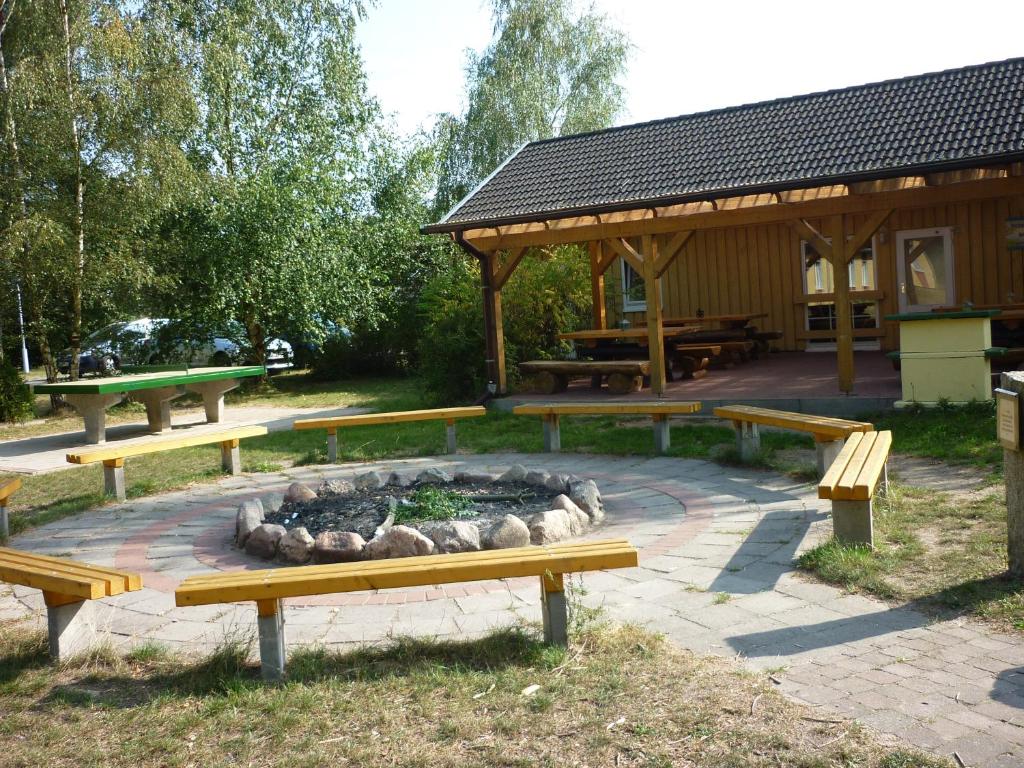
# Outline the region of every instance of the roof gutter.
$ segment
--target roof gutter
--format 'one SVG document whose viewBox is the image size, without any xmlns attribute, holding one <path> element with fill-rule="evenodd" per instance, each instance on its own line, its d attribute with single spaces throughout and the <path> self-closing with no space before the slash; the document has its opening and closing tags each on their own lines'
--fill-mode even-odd
<svg viewBox="0 0 1024 768">
<path fill-rule="evenodd" d="M 561 209 L 521 215 L 448 223 L 451 213 L 440 222 L 423 226 L 419 229 L 422 234 L 460 233 L 469 229 L 489 228 L 514 224 L 539 222 L 556 218 L 564 218 L 705 201 L 717 198 L 788 191 L 799 189 L 865 181 L 883 180 L 888 178 L 982 167 L 1024 161 L 1024 152 L 1017 151 L 1000 155 L 970 158 L 940 163 L 921 164 L 890 169 L 883 172 L 865 172 L 835 176 L 825 176 L 802 179 L 797 183 L 771 183 L 669 196 Z"/>
</svg>

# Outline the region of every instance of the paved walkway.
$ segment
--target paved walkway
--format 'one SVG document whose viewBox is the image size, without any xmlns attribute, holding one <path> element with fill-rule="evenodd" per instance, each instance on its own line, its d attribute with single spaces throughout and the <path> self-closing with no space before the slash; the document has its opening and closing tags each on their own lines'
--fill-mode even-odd
<svg viewBox="0 0 1024 768">
<path fill-rule="evenodd" d="M 603 607 L 612 619 L 648 624 L 687 649 L 737 657 L 771 675 L 786 694 L 820 708 L 822 717 L 848 716 L 938 754 L 958 753 L 966 765 L 997 768 L 1024 764 L 1024 643 L 967 621 L 935 621 L 916 611 L 887 605 L 807 580 L 793 571 L 793 556 L 830 533 L 826 508 L 807 487 L 772 474 L 734 469 L 694 460 L 553 456 L 487 456 L 389 461 L 385 468 L 414 473 L 427 466 L 467 467 L 499 471 L 516 462 L 551 471 L 568 471 L 597 480 L 607 504 L 608 521 L 594 536 L 626 536 L 642 550 L 640 568 L 584 576 L 585 601 Z M 107 507 L 39 528 L 15 539 L 14 546 L 142 571 L 147 589 L 104 601 L 100 618 L 118 644 L 151 640 L 192 650 L 208 650 L 229 637 L 252 637 L 256 615 L 252 605 L 174 608 L 172 591 L 177 581 L 188 574 L 265 566 L 230 548 L 234 510 L 243 498 L 279 496 L 293 479 L 316 484 L 323 478 L 346 477 L 379 465 L 298 467 L 278 473 L 227 478 L 217 484 Z M 313 643 L 335 646 L 382 640 L 393 634 L 471 635 L 520 619 L 539 620 L 537 584 L 515 580 L 289 601 L 286 612 L 290 645 Z M 0 586 L 0 619 L 41 615 L 41 598 L 36 590 Z"/>
</svg>

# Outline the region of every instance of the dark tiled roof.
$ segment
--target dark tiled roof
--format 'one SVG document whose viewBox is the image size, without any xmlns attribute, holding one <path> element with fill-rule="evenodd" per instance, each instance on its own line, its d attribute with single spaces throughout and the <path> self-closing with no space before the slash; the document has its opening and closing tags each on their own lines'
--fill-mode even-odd
<svg viewBox="0 0 1024 768">
<path fill-rule="evenodd" d="M 656 202 L 667 203 L 746 191 L 771 191 L 848 180 L 876 178 L 1024 158 L 1024 58 L 1010 60 L 650 122 L 528 143 L 440 223 L 427 230 L 450 231 L 474 223 L 538 219 L 578 211 L 623 209 Z"/>
</svg>

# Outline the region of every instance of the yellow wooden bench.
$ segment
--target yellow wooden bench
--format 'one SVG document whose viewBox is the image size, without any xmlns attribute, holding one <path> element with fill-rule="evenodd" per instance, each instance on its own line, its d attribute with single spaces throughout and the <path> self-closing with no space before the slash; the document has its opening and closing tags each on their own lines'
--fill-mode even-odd
<svg viewBox="0 0 1024 768">
<path fill-rule="evenodd" d="M 332 463 L 337 462 L 337 432 L 339 428 L 420 421 L 441 420 L 446 422 L 447 451 L 453 455 L 456 451 L 455 420 L 463 418 L 486 416 L 486 409 L 482 406 L 467 406 L 436 409 L 378 413 L 310 419 L 301 419 L 293 422 L 293 430 L 326 429 L 328 438 L 328 460 Z"/>
<path fill-rule="evenodd" d="M 831 500 L 834 532 L 837 539 L 845 543 L 873 545 L 872 499 L 879 486 L 887 487 L 887 461 L 892 442 L 892 431 L 852 433 L 842 449 L 821 480 L 818 489 L 819 498 Z"/>
<path fill-rule="evenodd" d="M 670 446 L 669 416 L 674 415 L 694 414 L 702 408 L 700 402 L 659 402 L 599 403 L 590 403 L 528 404 L 513 406 L 514 415 L 540 415 L 543 421 L 544 445 L 546 452 L 560 452 L 560 417 L 570 415 L 629 415 L 633 414 L 650 415 L 653 422 L 655 446 L 658 453 L 665 453 Z"/>
<path fill-rule="evenodd" d="M 121 502 L 126 498 L 124 467 L 126 458 L 188 447 L 217 443 L 221 445 L 223 470 L 234 475 L 241 474 L 239 440 L 245 438 L 265 435 L 269 432 L 264 425 L 248 425 L 216 430 L 151 438 L 141 441 L 110 445 L 103 448 L 67 453 L 66 460 L 71 463 L 82 464 L 102 462 L 104 470 L 104 489 L 106 494 L 114 496 Z"/>
<path fill-rule="evenodd" d="M 748 461 L 760 451 L 759 425 L 809 433 L 814 437 L 816 448 L 818 476 L 823 476 L 840 452 L 846 439 L 854 433 L 874 432 L 874 426 L 869 423 L 838 418 L 805 414 L 744 405 L 715 407 L 714 416 L 732 421 L 736 430 L 738 448 L 742 458 Z"/>
<path fill-rule="evenodd" d="M 282 599 L 368 590 L 400 588 L 519 577 L 540 577 L 545 642 L 563 645 L 567 643 L 567 612 L 563 576 L 568 573 L 634 567 L 638 564 L 638 551 L 623 538 L 543 547 L 539 546 L 347 563 L 213 574 L 190 577 L 181 583 L 175 593 L 177 607 L 252 601 L 257 603 L 261 666 L 264 679 L 277 680 L 283 678 L 286 658 Z"/>
<path fill-rule="evenodd" d="M 40 589 L 47 609 L 50 658 L 59 660 L 87 650 L 95 636 L 95 623 L 91 614 L 90 601 L 142 589 L 141 575 L 60 558 L 37 555 L 14 549 L 0 548 L 0 581 Z"/>
<path fill-rule="evenodd" d="M 0 482 L 0 537 L 6 539 L 9 535 L 9 521 L 8 504 L 10 496 L 22 487 L 22 478 L 14 477 Z"/>
</svg>

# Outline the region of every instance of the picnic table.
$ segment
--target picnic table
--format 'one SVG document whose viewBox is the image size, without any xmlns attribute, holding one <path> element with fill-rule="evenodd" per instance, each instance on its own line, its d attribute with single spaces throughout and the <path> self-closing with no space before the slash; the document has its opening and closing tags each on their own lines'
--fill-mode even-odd
<svg viewBox="0 0 1024 768">
<path fill-rule="evenodd" d="M 580 342 L 587 349 L 584 354 L 595 359 L 632 359 L 642 352 L 642 348 L 647 347 L 649 342 L 649 336 L 647 328 L 628 328 L 623 329 L 589 330 L 558 334 L 558 339 Z M 681 326 L 663 329 L 666 360 L 672 359 L 674 346 L 682 338 L 700 330 L 700 326 Z M 665 372 L 666 380 L 674 381 L 671 365 L 667 365 Z"/>
<path fill-rule="evenodd" d="M 207 423 L 219 423 L 223 418 L 225 393 L 237 387 L 242 378 L 265 375 L 264 366 L 237 366 L 167 370 L 83 380 L 32 385 L 34 392 L 42 394 L 59 394 L 83 416 L 87 443 L 96 444 L 105 442 L 105 409 L 121 401 L 129 392 L 145 405 L 150 431 L 159 432 L 170 428 L 170 401 L 191 391 L 202 395 Z"/>
<path fill-rule="evenodd" d="M 703 326 L 716 325 L 726 329 L 742 329 L 746 327 L 754 320 L 761 319 L 767 317 L 769 313 L 748 313 L 746 314 L 712 315 L 703 315 L 687 317 L 679 317 L 663 318 L 662 322 L 663 326 L 681 326 L 696 325 Z"/>
</svg>

